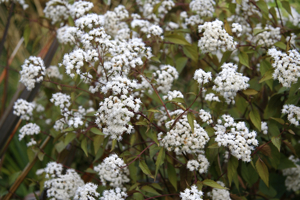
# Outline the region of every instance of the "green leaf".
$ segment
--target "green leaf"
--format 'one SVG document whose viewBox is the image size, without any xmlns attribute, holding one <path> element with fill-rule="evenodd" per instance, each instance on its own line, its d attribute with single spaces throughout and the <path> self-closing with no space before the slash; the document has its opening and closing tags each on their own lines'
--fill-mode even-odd
<svg viewBox="0 0 300 200">
<path fill-rule="evenodd" d="M 242 161 L 241 172 L 242 177 L 250 186 L 251 187 L 258 179 L 258 175 L 254 168 L 253 168 L 251 164 L 243 162 Z"/>
<path fill-rule="evenodd" d="M 177 58 L 175 62 L 176 64 L 176 68 L 179 74 L 180 74 L 182 70 L 183 70 L 187 63 L 188 59 L 189 58 L 184 57 L 180 57 L 178 58 Z"/>
<path fill-rule="evenodd" d="M 33 161 L 33 160 L 35 156 L 35 152 L 31 149 L 33 148 L 27 148 L 27 154 L 29 162 Z"/>
<path fill-rule="evenodd" d="M 236 3 L 240 5 L 241 5 L 242 1 L 243 0 L 236 0 Z"/>
<path fill-rule="evenodd" d="M 140 169 L 144 172 L 143 173 L 151 177 L 152 178 L 154 178 L 152 174 L 151 173 L 151 172 L 144 160 L 140 160 L 139 165 Z"/>
<path fill-rule="evenodd" d="M 277 168 L 279 170 L 281 170 L 289 168 L 294 168 L 296 167 L 293 161 L 292 161 L 283 154 L 281 152 L 280 156 L 280 160 L 279 164 Z"/>
<path fill-rule="evenodd" d="M 99 149 L 103 144 L 104 138 L 105 137 L 101 135 L 97 135 L 93 137 L 93 140 L 94 150 L 95 153 L 96 155 Z"/>
<path fill-rule="evenodd" d="M 212 180 L 208 179 L 205 179 L 202 183 L 205 185 L 209 186 L 213 188 L 222 189 L 228 189 L 222 186 L 216 182 Z"/>
<path fill-rule="evenodd" d="M 229 186 L 231 186 L 232 181 L 235 177 L 236 175 L 237 177 L 237 168 L 239 163 L 237 158 L 233 156 L 230 156 L 230 158 L 228 162 L 227 169 L 227 173 L 229 182 Z"/>
<path fill-rule="evenodd" d="M 256 90 L 248 88 L 249 89 L 244 90 L 243 92 L 244 94 L 249 96 L 254 95 L 256 95 L 258 92 Z"/>
<path fill-rule="evenodd" d="M 45 154 L 44 153 L 40 151 L 39 153 L 38 151 L 38 157 L 40 161 L 44 161 L 43 160 Z"/>
<path fill-rule="evenodd" d="M 156 178 L 159 168 L 163 163 L 165 157 L 165 153 L 164 148 L 161 148 L 158 154 L 157 159 L 155 164 L 156 166 L 155 178 Z"/>
<path fill-rule="evenodd" d="M 87 140 L 88 139 L 84 138 L 81 143 L 81 147 L 84 152 L 88 158 L 87 144 Z"/>
<path fill-rule="evenodd" d="M 117 140 L 115 138 L 112 142 L 112 144 L 110 152 L 112 152 L 114 150 L 117 143 Z"/>
<path fill-rule="evenodd" d="M 260 1 L 256 2 L 256 4 L 260 9 L 264 16 L 264 17 L 268 19 L 269 9 L 268 11 L 268 6 L 264 0 L 258 0 Z"/>
<path fill-rule="evenodd" d="M 289 2 L 287 1 L 281 1 L 281 3 L 284 9 L 292 16 L 291 7 Z"/>
<path fill-rule="evenodd" d="M 175 98 L 170 101 L 172 102 L 185 103 L 185 100 L 182 98 Z"/>
<path fill-rule="evenodd" d="M 280 48 L 285 51 L 286 49 L 286 45 L 282 42 L 277 42 L 273 45 Z"/>
<path fill-rule="evenodd" d="M 148 126 L 148 123 L 145 121 L 139 121 L 135 123 L 135 125 L 139 125 Z"/>
<path fill-rule="evenodd" d="M 283 125 L 285 124 L 283 123 L 285 123 L 283 119 L 279 118 L 269 117 L 272 119 Z"/>
<path fill-rule="evenodd" d="M 271 140 L 274 145 L 278 150 L 280 153 L 281 141 L 280 137 L 275 137 L 274 135 L 271 139 Z"/>
<path fill-rule="evenodd" d="M 173 35 L 168 35 L 164 37 L 164 40 L 174 43 L 174 44 L 185 45 L 191 46 L 191 44 L 186 40 L 184 36 L 180 35 L 171 34 Z"/>
<path fill-rule="evenodd" d="M 133 199 L 136 200 L 144 200 L 144 198 L 143 194 L 142 194 L 138 192 L 137 192 L 133 194 Z"/>
<path fill-rule="evenodd" d="M 160 113 L 161 111 L 151 108 L 147 111 L 149 112 Z"/>
<path fill-rule="evenodd" d="M 207 147 L 208 148 L 219 148 L 218 143 L 216 142 L 212 144 Z"/>
<path fill-rule="evenodd" d="M 256 169 L 259 175 L 266 185 L 269 187 L 269 172 L 267 167 L 263 161 L 259 158 L 256 163 Z"/>
<path fill-rule="evenodd" d="M 89 168 L 85 170 L 85 172 L 90 173 L 96 174 L 98 173 L 91 168 Z"/>
<path fill-rule="evenodd" d="M 153 188 L 147 185 L 144 186 L 140 189 L 142 190 L 156 195 L 160 195 L 160 193 L 159 193 Z"/>
<path fill-rule="evenodd" d="M 223 54 L 220 64 L 221 66 L 224 62 L 228 62 L 227 61 L 230 57 L 232 53 L 232 51 L 227 51 L 224 53 Z"/>
<path fill-rule="evenodd" d="M 29 25 L 26 25 L 24 31 L 23 35 L 25 44 L 25 48 L 27 46 L 29 39 L 31 29 Z"/>
<path fill-rule="evenodd" d="M 65 149 L 66 145 L 65 146 L 64 142 L 61 141 L 59 142 L 55 145 L 55 149 L 56 149 L 58 153 L 60 153 Z"/>
<path fill-rule="evenodd" d="M 248 54 L 244 52 L 240 52 L 238 56 L 239 60 L 241 64 L 246 66 L 246 67 L 250 68 L 249 63 L 249 59 Z"/>
<path fill-rule="evenodd" d="M 102 131 L 95 127 L 93 127 L 89 130 L 93 133 L 99 135 L 103 135 L 104 137 L 104 133 L 102 133 Z"/>
<path fill-rule="evenodd" d="M 69 127 L 63 130 L 62 129 L 62 133 L 73 131 L 75 129 L 73 127 Z"/>
<path fill-rule="evenodd" d="M 169 163 L 166 165 L 168 166 L 167 170 L 168 176 L 168 178 L 171 184 L 172 184 L 176 191 L 177 191 L 177 177 L 178 177 L 176 173 L 176 171 L 173 165 Z"/>
<path fill-rule="evenodd" d="M 89 117 L 94 117 L 97 112 L 98 111 L 92 111 L 94 112 L 89 112 L 85 115 Z"/>
<path fill-rule="evenodd" d="M 197 62 L 198 58 L 198 55 L 197 46 L 193 45 L 194 46 L 184 46 L 183 49 L 185 55 L 190 58 L 194 61 Z"/>
<path fill-rule="evenodd" d="M 156 62 L 161 63 L 159 59 L 156 57 L 154 56 L 150 58 L 151 60 Z"/>
<path fill-rule="evenodd" d="M 283 142 L 291 151 L 294 155 L 298 157 L 294 148 L 291 143 L 287 140 L 283 140 Z"/>
<path fill-rule="evenodd" d="M 251 121 L 258 130 L 261 131 L 261 119 L 259 113 L 257 109 L 252 109 L 249 114 L 249 117 Z"/>
<path fill-rule="evenodd" d="M 253 35 L 256 35 L 265 31 L 264 29 L 254 29 L 253 31 Z"/>
<path fill-rule="evenodd" d="M 190 112 L 187 114 L 188 122 L 191 128 L 193 133 L 194 133 L 194 122 L 195 118 L 193 113 L 191 112 Z"/>
<path fill-rule="evenodd" d="M 68 133 L 67 134 L 64 140 L 64 144 L 67 145 L 76 138 L 76 133 L 70 132 Z"/>
<path fill-rule="evenodd" d="M 275 7 L 271 7 L 269 10 L 269 12 L 272 16 L 274 21 L 278 22 L 276 21 L 278 21 L 277 17 L 277 13 L 276 12 Z"/>
</svg>

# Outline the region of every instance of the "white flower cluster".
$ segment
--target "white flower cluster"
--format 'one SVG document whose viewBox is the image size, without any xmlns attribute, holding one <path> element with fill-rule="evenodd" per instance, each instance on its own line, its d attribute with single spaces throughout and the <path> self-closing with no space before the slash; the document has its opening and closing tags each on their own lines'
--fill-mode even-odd
<svg viewBox="0 0 300 200">
<path fill-rule="evenodd" d="M 26 10 L 28 8 L 28 4 L 25 3 L 25 0 L 12 0 L 15 2 L 19 3 L 23 8 L 23 10 Z M 0 0 L 0 4 L 3 3 L 9 2 L 11 0 Z"/>
<path fill-rule="evenodd" d="M 71 27 L 67 25 L 66 25 L 62 27 L 61 26 L 58 30 L 57 28 L 57 38 L 59 43 L 66 44 L 74 45 L 76 43 L 76 39 L 81 37 L 82 32 L 75 27 Z"/>
<path fill-rule="evenodd" d="M 162 97 L 164 98 L 162 99 L 170 101 L 173 99 L 178 98 L 184 98 L 183 94 L 179 91 L 175 90 L 171 91 L 168 91 L 168 94 Z M 179 104 L 181 104 L 180 102 Z"/>
<path fill-rule="evenodd" d="M 201 18 L 206 17 L 212 17 L 215 10 L 214 5 L 215 7 L 215 1 L 213 0 L 192 0 L 189 5 L 190 9 L 198 14 Z"/>
<path fill-rule="evenodd" d="M 282 114 L 288 114 L 287 118 L 291 124 L 294 124 L 295 126 L 299 126 L 300 114 L 300 107 L 295 106 L 295 105 L 290 104 L 288 105 L 284 105 L 282 110 Z"/>
<path fill-rule="evenodd" d="M 23 120 L 30 120 L 30 117 L 31 119 L 33 113 L 32 113 L 35 107 L 35 104 L 27 101 L 23 99 L 19 99 L 14 103 L 13 110 L 13 114 L 19 116 Z"/>
<path fill-rule="evenodd" d="M 214 123 L 213 122 L 212 117 L 210 113 L 205 111 L 206 110 L 201 109 L 199 112 L 199 116 L 202 121 L 208 124 Z"/>
<path fill-rule="evenodd" d="M 294 190 L 292 191 L 296 192 L 300 190 L 300 165 L 298 164 L 300 160 L 299 158 L 295 158 L 292 154 L 289 158 L 295 165 L 296 167 L 286 169 L 282 170 L 283 175 L 286 176 L 287 176 L 285 182 L 285 186 L 286 186 L 288 190 Z"/>
<path fill-rule="evenodd" d="M 19 140 L 20 141 L 27 135 L 32 135 L 36 134 L 36 135 L 40 133 L 40 127 L 36 124 L 34 123 L 30 123 L 25 125 L 20 129 Z M 27 142 L 27 145 L 28 147 L 36 144 L 36 142 L 32 137 L 31 140 L 28 144 Z"/>
<path fill-rule="evenodd" d="M 141 103 L 140 99 L 135 99 L 131 96 L 127 97 L 126 95 L 121 95 L 121 99 L 116 96 L 111 96 L 104 99 L 104 102 L 100 102 L 100 107 L 97 113 L 95 114 L 96 118 L 96 123 L 102 130 L 104 134 L 112 139 L 122 140 L 122 134 L 126 131 L 129 135 L 133 129 L 133 126 L 129 124 L 130 120 L 134 115 L 134 112 L 138 112 Z"/>
<path fill-rule="evenodd" d="M 255 43 L 258 45 L 262 45 L 264 47 L 270 47 L 274 45 L 274 43 L 279 42 L 281 38 L 280 27 L 277 27 L 275 28 L 270 25 L 266 25 L 266 26 L 264 29 L 262 28 L 260 24 L 254 29 L 261 29 L 265 30 L 263 32 L 259 33 L 258 34 L 254 36 L 253 41 Z M 252 38 L 250 37 L 249 39 L 251 40 Z"/>
<path fill-rule="evenodd" d="M 207 159 L 204 155 L 200 154 L 199 155 L 197 160 L 189 160 L 187 164 L 187 168 L 191 171 L 195 171 L 195 170 L 202 174 L 203 173 L 207 173 L 209 165 L 209 163 Z"/>
<path fill-rule="evenodd" d="M 201 38 L 198 43 L 199 48 L 201 49 L 202 53 L 206 53 L 210 52 L 211 53 L 216 53 L 218 49 L 219 50 L 224 51 L 232 51 L 236 49 L 237 42 L 233 42 L 233 37 L 228 34 L 225 29 L 222 28 L 223 24 L 223 22 L 218 20 L 216 20 L 212 22 L 205 22 L 204 25 L 198 25 L 199 33 L 203 32 L 203 36 Z"/>
<path fill-rule="evenodd" d="M 186 188 L 184 191 L 185 192 L 180 192 L 180 196 L 182 200 L 203 200 L 202 195 L 203 197 L 203 192 L 199 190 L 198 189 L 196 185 L 192 185 L 191 188 L 191 189 Z"/>
<path fill-rule="evenodd" d="M 268 54 L 271 56 L 274 61 L 272 64 L 273 68 L 275 68 L 275 70 L 273 74 L 273 78 L 278 80 L 284 87 L 291 87 L 291 84 L 293 84 L 297 82 L 299 77 L 300 77 L 300 54 L 295 50 L 290 50 L 289 49 L 288 54 L 278 51 L 274 48 L 268 50 Z"/>
<path fill-rule="evenodd" d="M 160 37 L 162 40 L 163 38 L 161 35 L 163 34 L 163 30 L 160 26 L 156 25 L 152 25 L 148 30 L 148 33 L 147 38 L 150 38 L 152 36 L 156 37 Z"/>
<path fill-rule="evenodd" d="M 173 128 L 167 132 L 167 133 L 164 137 L 162 132 L 158 134 L 158 140 L 160 140 L 160 146 L 161 146 L 165 147 L 168 151 L 172 151 L 173 149 L 176 154 L 187 153 L 199 153 L 205 146 L 205 145 L 209 139 L 209 137 L 204 129 L 194 120 L 194 130 L 193 132 L 188 122 L 187 116 L 185 115 L 180 119 L 178 120 Z M 169 130 L 170 129 L 175 120 L 172 120 L 168 122 L 167 121 L 166 126 Z"/>
<path fill-rule="evenodd" d="M 63 65 L 66 66 L 66 72 L 69 76 L 73 78 L 75 77 L 75 73 L 79 75 L 81 75 L 81 67 L 83 67 L 85 63 L 86 62 L 97 61 L 98 59 L 98 54 L 95 49 L 90 51 L 85 51 L 81 49 L 77 49 L 72 52 L 68 54 L 65 54 L 63 60 Z"/>
<path fill-rule="evenodd" d="M 25 60 L 24 64 L 20 67 L 22 67 L 22 69 L 20 72 L 21 77 L 20 82 L 22 82 L 26 87 L 30 92 L 35 86 L 35 83 L 38 83 L 43 81 L 43 76 L 45 75 L 45 71 L 46 69 L 43 61 L 40 57 L 30 56 L 29 58 Z"/>
<path fill-rule="evenodd" d="M 68 0 L 51 0 L 46 3 L 46 6 L 44 10 L 45 16 L 47 18 L 51 19 L 51 23 L 54 24 L 58 22 L 61 22 L 68 19 L 69 15 L 73 18 L 78 18 L 82 16 L 87 12 L 93 7 L 93 3 L 81 0 L 76 2 L 73 4 L 69 4 Z"/>
<path fill-rule="evenodd" d="M 171 89 L 173 81 L 177 79 L 179 75 L 177 71 L 173 66 L 167 65 L 162 65 L 161 64 L 160 69 L 153 73 L 154 81 L 155 79 L 157 88 L 156 86 L 157 91 L 164 93 L 166 93 Z M 150 85 L 150 88 L 148 85 L 149 89 L 152 89 Z M 143 81 L 144 81 L 146 82 L 147 81 L 143 79 Z"/>
<path fill-rule="evenodd" d="M 117 35 L 118 31 L 124 28 L 126 28 L 129 26 L 124 22 L 120 22 L 123 20 L 129 17 L 129 14 L 125 7 L 123 5 L 119 5 L 113 10 L 115 11 L 107 11 L 104 15 L 104 25 L 105 31 L 109 34 L 114 37 Z"/>
<path fill-rule="evenodd" d="M 125 200 L 128 195 L 127 196 L 126 190 L 125 188 L 121 189 L 118 187 L 114 188 L 116 189 L 104 190 L 103 193 L 103 197 L 100 197 L 100 200 Z"/>
<path fill-rule="evenodd" d="M 248 88 L 249 84 L 247 83 L 250 79 L 242 74 L 237 72 L 237 65 L 235 65 L 231 63 L 225 63 L 221 66 L 222 70 L 219 74 L 218 74 L 214 81 L 215 84 L 212 89 L 218 92 L 225 98 L 226 102 L 226 103 L 230 104 L 232 101 L 233 105 L 235 103 L 234 98 L 239 90 L 244 90 Z"/>
<path fill-rule="evenodd" d="M 69 95 L 61 93 L 62 92 L 58 92 L 58 93 L 53 94 L 51 100 L 50 98 L 50 102 L 54 103 L 56 105 L 54 106 L 58 106 L 62 109 L 67 108 L 71 105 L 70 99 L 71 101 L 71 97 Z"/>
<path fill-rule="evenodd" d="M 104 15 L 99 15 L 94 13 L 90 13 L 90 14 L 85 15 L 81 17 L 76 20 L 75 21 L 75 26 L 82 30 L 84 30 L 86 28 L 92 29 L 93 28 L 101 26 L 104 26 L 105 20 L 105 19 Z"/>
<path fill-rule="evenodd" d="M 237 37 L 240 37 L 241 36 L 243 31 L 242 27 L 243 26 L 238 23 L 233 23 L 232 26 L 232 32 L 235 33 L 236 33 Z"/>
<path fill-rule="evenodd" d="M 62 80 L 63 76 L 64 75 L 60 74 L 59 69 L 57 66 L 51 66 L 47 68 L 46 71 L 46 75 L 50 78 L 57 78 Z"/>
<path fill-rule="evenodd" d="M 205 100 L 208 101 L 215 101 L 220 102 L 218 95 L 217 97 L 214 93 L 210 93 L 205 95 Z"/>
<path fill-rule="evenodd" d="M 115 154 L 111 154 L 110 156 L 105 158 L 102 163 L 94 167 L 94 170 L 99 174 L 101 181 L 103 185 L 107 185 L 107 181 L 111 187 L 122 187 L 123 184 L 128 182 L 130 181 L 128 177 L 129 173 L 129 170 L 124 162 L 124 161 Z"/>
<path fill-rule="evenodd" d="M 225 189 L 221 189 L 213 188 L 212 192 L 210 192 L 209 191 L 208 196 L 212 197 L 212 200 L 231 200 L 230 196 L 230 192 L 229 191 Z M 219 181 L 216 182 L 223 187 L 225 187 L 225 184 L 223 182 Z"/>
<path fill-rule="evenodd" d="M 111 92 L 115 95 L 129 95 L 127 94 L 138 87 L 136 80 L 131 80 L 125 77 L 118 76 L 112 78 L 112 81 L 108 81 L 101 89 L 101 91 L 105 94 L 109 91 L 113 91 Z"/>
<path fill-rule="evenodd" d="M 268 132 L 268 127 L 267 122 L 263 122 L 262 120 L 261 125 L 261 132 L 262 130 L 263 134 L 267 134 Z"/>
<path fill-rule="evenodd" d="M 98 200 L 100 195 L 97 191 L 98 185 L 92 183 L 88 183 L 83 186 L 77 188 L 74 198 L 74 200 Z"/>
<path fill-rule="evenodd" d="M 196 80 L 200 85 L 200 86 L 205 84 L 212 80 L 212 77 L 211 72 L 207 72 L 207 73 L 203 70 L 201 69 L 199 69 L 195 71 L 194 76 L 194 80 Z"/>
<path fill-rule="evenodd" d="M 214 127 L 216 136 L 215 140 L 218 144 L 220 146 L 228 147 L 230 151 L 231 155 L 235 156 L 238 159 L 242 159 L 242 161 L 249 162 L 251 161 L 251 152 L 254 148 L 254 147 L 258 145 L 258 141 L 256 139 L 256 135 L 257 135 L 255 131 L 249 132 L 249 130 L 246 126 L 245 122 L 241 122 L 235 123 L 233 118 L 231 116 L 227 115 L 222 115 L 223 120 L 219 119 L 218 124 Z"/>
</svg>

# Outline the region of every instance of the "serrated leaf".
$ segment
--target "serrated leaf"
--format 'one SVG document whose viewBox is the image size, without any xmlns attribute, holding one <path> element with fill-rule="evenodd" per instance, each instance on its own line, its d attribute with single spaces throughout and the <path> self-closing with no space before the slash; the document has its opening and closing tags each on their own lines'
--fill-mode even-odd
<svg viewBox="0 0 300 200">
<path fill-rule="evenodd" d="M 280 48 L 283 50 L 286 50 L 286 45 L 282 42 L 277 42 L 273 45 Z"/>
<path fill-rule="evenodd" d="M 95 153 L 96 155 L 99 149 L 103 144 L 104 138 L 105 137 L 101 135 L 97 135 L 93 137 L 93 140 L 94 150 Z"/>
<path fill-rule="evenodd" d="M 281 1 L 281 3 L 284 9 L 292 16 L 293 16 L 291 11 L 291 7 L 289 2 L 287 1 Z"/>
<path fill-rule="evenodd" d="M 81 147 L 87 157 L 88 157 L 87 144 L 87 140 L 88 139 L 84 138 L 81 143 Z"/>
<path fill-rule="evenodd" d="M 280 137 L 275 137 L 274 135 L 271 139 L 271 140 L 274 145 L 278 150 L 280 153 L 281 141 Z"/>
<path fill-rule="evenodd" d="M 144 186 L 140 189 L 142 190 L 156 195 L 160 195 L 160 193 L 159 193 L 153 188 L 147 185 Z"/>
<path fill-rule="evenodd" d="M 165 153 L 164 148 L 161 148 L 158 154 L 157 159 L 155 164 L 156 166 L 155 178 L 156 178 L 159 168 L 163 163 L 165 157 Z"/>
<path fill-rule="evenodd" d="M 173 165 L 169 163 L 167 163 L 168 169 L 167 167 L 168 178 L 171 184 L 172 184 L 176 191 L 177 191 L 177 176 L 176 171 Z"/>
<path fill-rule="evenodd" d="M 249 117 L 251 121 L 258 130 L 261 131 L 261 120 L 258 110 L 254 109 L 252 109 L 249 114 Z"/>
<path fill-rule="evenodd" d="M 164 37 L 164 40 L 171 42 L 175 44 L 177 44 L 191 46 L 191 45 L 182 35 L 178 35 L 172 34 L 173 35 L 168 35 Z"/>
<path fill-rule="evenodd" d="M 249 63 L 249 59 L 248 54 L 244 52 L 240 52 L 238 55 L 239 60 L 241 64 L 246 66 L 246 67 L 250 68 Z"/>
<path fill-rule="evenodd" d="M 189 112 L 187 115 L 188 121 L 189 124 L 193 133 L 194 133 L 194 122 L 195 118 L 193 113 Z"/>
<path fill-rule="evenodd" d="M 264 29 L 254 29 L 253 31 L 253 35 L 256 35 L 265 31 Z"/>
<path fill-rule="evenodd" d="M 152 174 L 151 173 L 151 172 L 144 160 L 140 160 L 139 165 L 140 169 L 144 172 L 143 173 L 151 177 L 152 178 L 154 178 Z"/>
<path fill-rule="evenodd" d="M 267 167 L 265 163 L 259 158 L 256 163 L 256 169 L 260 177 L 269 188 L 269 172 Z"/>
<path fill-rule="evenodd" d="M 252 95 L 256 95 L 258 92 L 256 90 L 248 88 L 249 89 L 244 90 L 243 92 L 244 94 L 249 96 Z"/>
<path fill-rule="evenodd" d="M 227 173 L 229 182 L 229 186 L 231 186 L 232 181 L 235 177 L 236 175 L 237 177 L 237 168 L 239 163 L 238 162 L 237 158 L 233 156 L 231 156 L 228 162 L 227 169 Z"/>
<path fill-rule="evenodd" d="M 176 59 L 175 64 L 176 64 L 176 68 L 179 74 L 181 73 L 181 72 L 184 68 L 185 67 L 188 60 L 188 58 L 184 57 L 180 57 Z"/>
<path fill-rule="evenodd" d="M 91 132 L 97 135 L 103 135 L 104 137 L 104 133 L 102 133 L 102 131 L 95 127 L 92 127 L 90 130 Z"/>
<path fill-rule="evenodd" d="M 222 189 L 228 189 L 222 186 L 216 182 L 212 180 L 208 179 L 204 179 L 206 180 L 202 181 L 203 184 L 209 186 L 213 188 Z"/>
</svg>

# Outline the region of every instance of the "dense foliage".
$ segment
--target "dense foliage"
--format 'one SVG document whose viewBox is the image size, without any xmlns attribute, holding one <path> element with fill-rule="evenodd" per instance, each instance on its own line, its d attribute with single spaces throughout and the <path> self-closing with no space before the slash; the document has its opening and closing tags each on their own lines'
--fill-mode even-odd
<svg viewBox="0 0 300 200">
<path fill-rule="evenodd" d="M 45 65 L 43 59 L 43 48 L 40 54 L 33 50 L 36 44 L 49 45 L 29 36 L 31 30 L 25 25 L 24 34 L 25 43 L 33 54 L 24 60 L 20 68 L 20 82 L 31 92 L 38 84 L 43 83 L 32 103 L 20 98 L 14 104 L 12 112 L 22 120 L 18 133 L 1 160 L 0 171 L 1 197 L 16 192 L 11 189 L 22 172 L 11 166 L 16 152 L 27 151 L 28 162 L 34 164 L 33 174 L 25 174 L 21 185 L 22 191 L 17 190 L 15 198 L 37 190 L 44 192 L 49 199 L 94 199 L 109 200 L 132 199 L 181 199 L 185 200 L 220 199 L 298 199 L 300 195 L 300 133 L 299 125 L 300 115 L 299 98 L 300 56 L 299 51 L 300 13 L 287 0 L 204 0 L 180 1 L 166 0 L 106 1 L 102 2 L 51 0 L 45 3 L 43 10 L 44 15 L 34 22 L 54 35 L 50 41 L 57 39 L 60 45 L 50 67 Z M 32 8 L 32 2 L 0 0 L 8 8 L 14 7 L 30 18 L 30 10 L 39 10 L 41 5 Z"/>
</svg>

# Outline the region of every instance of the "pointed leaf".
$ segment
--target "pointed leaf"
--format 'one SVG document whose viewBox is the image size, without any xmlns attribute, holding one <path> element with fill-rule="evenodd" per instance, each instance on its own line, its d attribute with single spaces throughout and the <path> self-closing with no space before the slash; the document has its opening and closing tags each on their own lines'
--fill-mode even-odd
<svg viewBox="0 0 300 200">
<path fill-rule="evenodd" d="M 194 131 L 194 120 L 195 118 L 193 113 L 189 112 L 187 116 L 188 120 L 188 122 L 192 130 L 193 133 Z"/>
<path fill-rule="evenodd" d="M 233 180 L 236 175 L 237 177 L 237 168 L 239 163 L 238 162 L 237 158 L 233 156 L 231 156 L 228 162 L 227 169 L 227 173 L 229 182 L 229 186 L 231 186 L 232 180 Z"/>
<path fill-rule="evenodd" d="M 252 109 L 249 115 L 249 117 L 251 121 L 258 130 L 261 131 L 261 119 L 259 113 L 257 109 L 253 109 L 253 111 Z"/>
<path fill-rule="evenodd" d="M 87 144 L 87 140 L 88 139 L 84 138 L 81 143 L 81 147 L 84 152 L 88 158 Z"/>
<path fill-rule="evenodd" d="M 186 45 L 190 46 L 191 45 L 182 35 L 178 35 L 172 34 L 173 35 L 168 35 L 164 37 L 164 40 L 171 42 L 175 44 Z"/>
<path fill-rule="evenodd" d="M 215 188 L 220 189 L 228 189 L 222 186 L 216 182 L 212 180 L 208 179 L 205 179 L 202 183 L 205 185 Z"/>
<path fill-rule="evenodd" d="M 176 68 L 179 74 L 181 73 L 181 72 L 184 68 L 185 67 L 188 60 L 188 58 L 184 57 L 179 57 L 181 58 L 177 58 L 175 62 L 176 64 Z"/>
<path fill-rule="evenodd" d="M 156 195 L 160 195 L 160 193 L 159 193 L 153 188 L 147 185 L 144 186 L 140 189 L 142 190 Z"/>
<path fill-rule="evenodd" d="M 169 163 L 167 164 L 168 168 L 167 167 L 168 178 L 169 180 L 177 192 L 177 176 L 176 171 L 173 165 Z"/>
<path fill-rule="evenodd" d="M 292 16 L 291 7 L 289 2 L 287 1 L 281 1 L 281 3 L 284 9 Z"/>
<path fill-rule="evenodd" d="M 139 165 L 140 169 L 144 172 L 143 173 L 151 177 L 152 178 L 154 178 L 152 174 L 151 173 L 151 172 L 144 160 L 140 160 Z"/>
<path fill-rule="evenodd" d="M 104 133 L 102 133 L 102 131 L 95 127 L 94 127 L 90 129 L 92 133 L 99 135 L 104 135 Z"/>
<path fill-rule="evenodd" d="M 280 153 L 281 141 L 280 137 L 275 137 L 274 135 L 271 139 L 271 140 L 274 145 L 278 150 Z"/>
<path fill-rule="evenodd" d="M 156 167 L 155 178 L 156 178 L 159 168 L 163 163 L 165 155 L 165 153 L 164 148 L 161 148 L 158 154 L 156 162 Z"/>
<path fill-rule="evenodd" d="M 240 52 L 238 56 L 239 60 L 241 64 L 246 66 L 246 67 L 250 68 L 249 63 L 249 59 L 248 54 L 244 52 Z"/>
<path fill-rule="evenodd" d="M 267 167 L 263 161 L 259 158 L 256 163 L 256 169 L 259 175 L 266 185 L 269 187 L 269 172 Z"/>
</svg>

